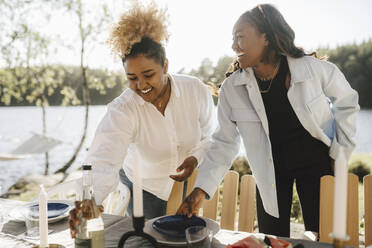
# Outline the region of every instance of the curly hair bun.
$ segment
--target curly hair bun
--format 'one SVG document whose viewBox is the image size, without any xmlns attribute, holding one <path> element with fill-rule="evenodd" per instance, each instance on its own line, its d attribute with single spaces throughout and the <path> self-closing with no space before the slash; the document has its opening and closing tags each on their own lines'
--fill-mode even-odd
<svg viewBox="0 0 372 248">
<path fill-rule="evenodd" d="M 166 8 L 162 9 L 158 8 L 154 2 L 151 2 L 147 7 L 137 1 L 135 1 L 129 10 L 125 11 L 120 17 L 118 22 L 114 25 L 107 43 L 111 46 L 112 52 L 119 55 L 122 58 L 129 54 L 133 45 L 141 41 L 145 37 L 149 38 L 154 41 L 161 44 L 168 41 L 169 35 L 167 29 L 168 17 Z"/>
</svg>

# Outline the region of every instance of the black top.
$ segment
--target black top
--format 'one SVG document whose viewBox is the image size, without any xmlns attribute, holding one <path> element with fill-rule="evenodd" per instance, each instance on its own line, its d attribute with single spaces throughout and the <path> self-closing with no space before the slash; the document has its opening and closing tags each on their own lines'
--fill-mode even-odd
<svg viewBox="0 0 372 248">
<path fill-rule="evenodd" d="M 285 85 L 285 78 L 289 71 L 288 63 L 286 57 L 282 56 L 278 73 L 272 81 L 270 89 L 267 93 L 262 93 L 269 88 L 270 81 L 264 82 L 257 80 L 259 85 L 267 116 L 269 129 L 269 133 L 272 149 L 274 162 L 276 170 L 285 171 L 308 167 L 322 166 L 326 166 L 330 165 L 329 150 L 328 146 L 322 142 L 312 137 L 308 131 L 303 127 L 296 115 L 287 97 L 287 89 Z"/>
</svg>

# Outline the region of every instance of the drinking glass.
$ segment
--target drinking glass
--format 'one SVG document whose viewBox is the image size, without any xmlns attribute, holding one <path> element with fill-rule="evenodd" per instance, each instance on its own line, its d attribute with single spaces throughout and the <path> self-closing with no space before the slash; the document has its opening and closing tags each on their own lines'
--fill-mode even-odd
<svg viewBox="0 0 372 248">
<path fill-rule="evenodd" d="M 212 241 L 213 237 L 213 233 L 212 230 L 208 229 L 207 227 L 201 226 L 194 226 L 190 227 L 185 230 L 186 240 L 189 248 L 210 248 L 211 246 Z"/>
<path fill-rule="evenodd" d="M 5 211 L 4 211 L 2 206 L 1 205 L 0 203 L 0 224 L 2 225 L 5 220 L 4 216 L 2 215 L 5 214 Z M 0 196 L 2 193 L 2 186 L 0 186 Z"/>
<path fill-rule="evenodd" d="M 33 238 L 38 239 L 39 237 L 39 218 L 33 216 L 31 211 L 30 208 L 26 207 L 25 207 L 23 211 L 23 215 L 25 220 L 26 229 L 26 233 L 24 235 L 28 237 L 26 238 Z"/>
</svg>

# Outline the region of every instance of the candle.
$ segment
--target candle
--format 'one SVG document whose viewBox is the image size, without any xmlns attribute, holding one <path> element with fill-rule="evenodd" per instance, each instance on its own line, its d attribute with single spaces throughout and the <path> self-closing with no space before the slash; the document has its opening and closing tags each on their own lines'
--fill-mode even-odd
<svg viewBox="0 0 372 248">
<path fill-rule="evenodd" d="M 40 242 L 40 248 L 47 248 L 48 246 L 48 220 L 47 215 L 48 217 L 47 208 L 47 194 L 45 190 L 43 185 L 40 185 L 41 190 L 39 196 L 39 222 Z"/>
<path fill-rule="evenodd" d="M 335 187 L 334 204 L 333 227 L 333 239 L 347 240 L 346 227 L 347 205 L 347 178 L 348 180 L 347 171 L 347 164 L 348 162 L 343 153 L 340 153 L 340 156 L 336 159 L 335 164 Z"/>
<path fill-rule="evenodd" d="M 143 204 L 142 185 L 142 169 L 140 164 L 136 163 L 136 165 L 134 168 L 134 173 L 133 192 L 133 213 L 134 217 L 143 217 Z"/>
</svg>

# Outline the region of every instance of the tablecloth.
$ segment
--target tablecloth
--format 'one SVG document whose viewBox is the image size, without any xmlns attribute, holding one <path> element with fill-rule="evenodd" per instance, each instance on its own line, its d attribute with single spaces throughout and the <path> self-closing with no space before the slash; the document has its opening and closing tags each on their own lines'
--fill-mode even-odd
<svg viewBox="0 0 372 248">
<path fill-rule="evenodd" d="M 7 219 L 7 213 L 15 206 L 26 203 L 24 202 L 2 199 L 0 198 L 1 215 L 5 218 L 5 223 L 0 224 L 1 235 L 0 236 L 0 247 L 9 248 L 13 247 L 22 248 L 28 248 L 39 242 L 33 240 L 25 240 L 22 235 L 25 231 L 25 224 L 22 222 L 16 222 L 10 219 Z M 131 218 L 113 215 L 103 214 L 103 218 L 105 227 L 105 248 L 116 248 L 119 240 L 123 233 L 133 230 Z M 68 220 L 67 218 L 56 223 L 49 223 L 49 229 L 53 231 L 48 235 L 49 243 L 61 244 L 68 248 L 74 247 L 74 241 L 70 236 L 68 225 Z M 227 244 L 231 244 L 250 235 L 254 235 L 262 238 L 263 234 L 238 232 L 226 230 L 220 230 L 213 238 L 212 248 L 224 248 Z M 290 242 L 295 246 L 300 243 L 304 245 L 305 248 L 332 248 L 331 244 L 310 241 L 297 239 L 290 239 L 286 238 L 284 239 Z M 125 248 L 152 247 L 139 238 L 135 238 L 130 240 L 126 243 Z M 11 246 L 12 242 L 17 245 Z M 162 247 L 170 247 L 168 246 L 159 246 Z"/>
</svg>

